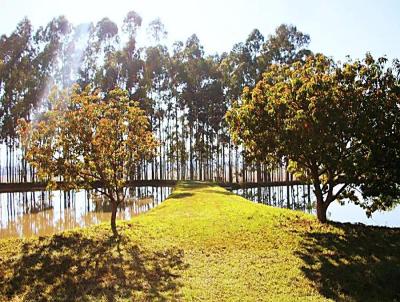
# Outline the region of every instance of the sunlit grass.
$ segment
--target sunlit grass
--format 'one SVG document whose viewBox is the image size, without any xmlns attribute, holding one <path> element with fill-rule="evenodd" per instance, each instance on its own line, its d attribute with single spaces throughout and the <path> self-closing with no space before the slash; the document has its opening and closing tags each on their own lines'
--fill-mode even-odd
<svg viewBox="0 0 400 302">
<path fill-rule="evenodd" d="M 326 300 L 371 301 L 400 301 L 400 290 L 398 284 L 400 277 L 400 230 L 338 224 L 322 225 L 311 215 L 252 203 L 217 186 L 197 182 L 181 183 L 164 203 L 147 213 L 127 222 L 118 222 L 120 239 L 111 239 L 111 231 L 107 224 L 66 232 L 50 237 L 22 240 L 0 240 L 0 300 L 52 300 L 157 301 L 161 300 L 184 301 L 322 301 Z"/>
</svg>

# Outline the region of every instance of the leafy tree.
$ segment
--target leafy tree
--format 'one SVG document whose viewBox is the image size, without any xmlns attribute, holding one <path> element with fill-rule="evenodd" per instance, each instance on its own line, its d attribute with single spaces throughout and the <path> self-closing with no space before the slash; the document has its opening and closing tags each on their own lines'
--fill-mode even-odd
<svg viewBox="0 0 400 302">
<path fill-rule="evenodd" d="M 151 158 L 155 154 L 156 142 L 152 132 L 148 130 L 149 123 L 147 118 L 137 104 L 129 99 L 126 92 L 118 89 L 105 94 L 98 91 L 92 92 L 87 89 L 81 93 L 73 92 L 70 97 L 66 96 L 56 103 L 53 110 L 45 113 L 41 121 L 37 123 L 29 123 L 24 120 L 20 120 L 20 133 L 27 160 L 37 169 L 40 177 L 50 181 L 50 188 L 57 188 L 64 189 L 79 188 L 94 189 L 109 198 L 112 210 L 111 219 L 111 225 L 113 232 L 117 235 L 116 224 L 116 215 L 118 206 L 124 202 L 125 196 L 124 188 L 135 170 L 136 165 L 144 158 Z M 63 180 L 63 185 L 58 185 L 55 181 L 60 176 Z"/>
<path fill-rule="evenodd" d="M 393 68 L 386 68 L 387 58 L 374 59 L 368 53 L 363 63 L 356 61 L 351 64 L 345 64 L 343 72 L 338 74 L 345 88 L 352 84 L 359 100 L 358 109 L 360 113 L 354 127 L 357 132 L 359 141 L 363 148 L 363 156 L 355 159 L 355 166 L 359 175 L 357 182 L 360 186 L 364 198 L 360 200 L 354 199 L 359 205 L 366 209 L 368 215 L 379 209 L 384 210 L 392 207 L 400 198 L 400 89 L 400 67 L 396 59 L 393 63 Z"/>
<path fill-rule="evenodd" d="M 378 208 L 386 208 L 400 197 L 399 183 L 400 133 L 400 94 L 398 77 L 390 68 L 386 69 L 382 58 L 376 62 L 368 55 L 364 61 L 348 62 L 342 66 L 338 66 L 331 60 L 322 55 L 308 57 L 305 63 L 297 62 L 291 65 L 283 64 L 272 66 L 252 91 L 247 88 L 243 91 L 242 101 L 228 112 L 227 117 L 233 138 L 244 145 L 249 155 L 256 159 L 275 163 L 284 159 L 289 161 L 291 170 L 300 178 L 312 182 L 317 201 L 317 217 L 322 222 L 326 222 L 326 210 L 333 200 L 342 200 L 347 197 L 372 211 Z M 370 204 L 358 200 L 354 190 L 360 190 L 365 198 L 369 198 Z"/>
</svg>

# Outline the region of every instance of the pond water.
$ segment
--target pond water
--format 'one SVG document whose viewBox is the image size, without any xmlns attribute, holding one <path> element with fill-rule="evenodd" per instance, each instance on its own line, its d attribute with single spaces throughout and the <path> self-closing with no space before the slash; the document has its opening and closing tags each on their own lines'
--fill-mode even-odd
<svg viewBox="0 0 400 302">
<path fill-rule="evenodd" d="M 51 234 L 65 230 L 97 224 L 101 222 L 109 222 L 111 214 L 107 200 L 100 196 L 91 192 L 82 190 L 83 191 L 71 192 L 55 191 L 51 193 L 47 192 L 0 193 L 0 238 L 40 236 Z M 314 196 L 310 187 L 306 186 L 276 186 L 234 190 L 233 192 L 253 201 L 273 206 L 293 209 L 315 214 Z M 362 208 L 349 202 L 344 205 L 334 202 L 328 208 L 327 215 L 330 220 L 340 222 L 361 223 L 369 225 L 396 227 L 400 227 L 400 205 L 390 211 L 373 213 L 372 217 L 368 218 Z M 172 187 L 138 187 L 128 189 L 128 197 L 126 203 L 118 209 L 117 219 L 129 219 L 138 214 L 147 211 L 161 203 L 172 191 Z"/>
<path fill-rule="evenodd" d="M 261 203 L 273 206 L 281 207 L 304 211 L 315 215 L 315 199 L 312 191 L 312 187 L 305 185 L 297 186 L 283 186 L 265 187 L 231 190 L 235 193 L 255 202 Z M 363 209 L 351 202 L 346 202 L 343 206 L 337 202 L 333 202 L 329 207 L 327 211 L 327 216 L 329 220 L 338 222 L 361 223 L 368 225 L 392 227 L 400 227 L 400 204 L 389 211 L 377 211 L 372 214 L 372 217 L 368 218 Z"/>
<path fill-rule="evenodd" d="M 17 237 L 29 237 L 35 235 L 41 236 L 55 233 L 60 231 L 79 227 L 83 227 L 104 222 L 109 222 L 111 217 L 111 210 L 107 201 L 104 197 L 89 191 L 82 190 L 75 192 L 66 192 L 62 191 L 44 192 L 0 193 L 0 238 Z M 161 203 L 171 192 L 172 188 L 168 187 L 139 187 L 128 189 L 128 196 L 127 201 L 118 209 L 117 219 L 129 219 L 138 214 L 147 211 Z"/>
</svg>

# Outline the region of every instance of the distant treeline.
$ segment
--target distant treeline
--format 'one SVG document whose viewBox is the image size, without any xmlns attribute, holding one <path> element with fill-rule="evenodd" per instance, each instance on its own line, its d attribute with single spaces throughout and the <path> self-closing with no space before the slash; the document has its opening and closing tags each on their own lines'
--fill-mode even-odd
<svg viewBox="0 0 400 302">
<path fill-rule="evenodd" d="M 176 41 L 170 50 L 164 43 L 167 32 L 159 18 L 151 22 L 146 30 L 151 38 L 150 46 L 143 47 L 137 44 L 137 34 L 142 29 L 142 18 L 133 10 L 126 15 L 121 27 L 107 17 L 95 23 L 74 26 L 63 16 L 54 19 L 46 26 L 34 30 L 28 19 L 23 19 L 11 34 L 0 36 L 0 133 L 2 165 L 0 170 L 1 182 L 23 182 L 35 180 L 35 173 L 24 161 L 21 151 L 18 147 L 17 120 L 23 118 L 29 120 L 40 117 L 40 113 L 51 108 L 50 97 L 77 84 L 82 90 L 88 85 L 106 91 L 118 87 L 127 90 L 131 98 L 138 101 L 149 117 L 152 129 L 160 142 L 157 158 L 138 167 L 137 179 L 209 179 L 229 182 L 280 181 L 292 179 L 284 167 L 272 169 L 258 162 L 247 161 L 245 152 L 231 142 L 224 117 L 232 102 L 240 99 L 244 86 L 252 88 L 261 79 L 262 73 L 275 63 L 290 63 L 303 60 L 312 52 L 308 49 L 310 37 L 290 25 L 280 25 L 271 36 L 265 37 L 255 28 L 245 41 L 235 44 L 231 51 L 220 54 L 206 55 L 203 47 L 195 33 L 184 42 Z"/>
</svg>

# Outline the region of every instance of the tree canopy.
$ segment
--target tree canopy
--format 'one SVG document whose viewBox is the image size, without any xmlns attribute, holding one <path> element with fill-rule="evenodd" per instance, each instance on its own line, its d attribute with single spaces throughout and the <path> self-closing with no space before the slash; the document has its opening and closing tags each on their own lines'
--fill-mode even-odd
<svg viewBox="0 0 400 302">
<path fill-rule="evenodd" d="M 107 92 L 93 91 L 87 89 L 81 93 L 74 92 L 69 96 L 65 96 L 57 99 L 53 109 L 42 116 L 40 121 L 28 123 L 24 120 L 19 121 L 21 140 L 26 152 L 26 157 L 29 163 L 36 168 L 41 178 L 49 180 L 52 187 L 65 189 L 78 188 L 95 189 L 109 198 L 112 208 L 111 226 L 116 233 L 115 220 L 117 208 L 125 199 L 124 188 L 129 180 L 134 176 L 138 164 L 145 159 L 151 159 L 154 155 L 157 144 L 155 138 L 149 128 L 149 122 L 143 110 L 139 108 L 137 103 L 129 99 L 126 92 L 118 89 Z M 64 180 L 62 184 L 54 182 L 60 177 Z"/>
<path fill-rule="evenodd" d="M 278 64 L 271 67 L 253 89 L 245 88 L 241 100 L 226 114 L 232 136 L 235 141 L 243 144 L 249 157 L 271 163 L 276 163 L 284 160 L 289 162 L 289 167 L 299 178 L 313 183 L 317 202 L 317 214 L 320 221 L 326 222 L 326 209 L 332 201 L 347 197 L 365 207 L 370 212 L 379 208 L 385 209 L 400 197 L 399 176 L 400 148 L 398 143 L 400 138 L 400 89 L 398 69 L 386 68 L 384 57 L 375 61 L 369 54 L 363 61 L 349 61 L 343 64 L 337 64 L 332 60 L 322 55 L 308 56 L 304 63 L 300 61 L 290 64 Z M 365 199 L 360 201 L 355 193 L 358 189 Z"/>
<path fill-rule="evenodd" d="M 137 40 L 138 33 L 146 28 L 142 18 L 136 11 L 129 11 L 121 25 L 106 17 L 95 23 L 80 24 L 75 26 L 67 21 L 65 17 L 54 18 L 47 26 L 34 30 L 28 20 L 24 20 L 10 36 L 2 35 L 0 42 L 0 141 L 7 143 L 7 157 L 12 157 L 17 144 L 16 121 L 21 118 L 30 119 L 36 112 L 52 109 L 47 96 L 54 85 L 62 89 L 70 89 L 73 83 L 77 83 L 82 92 L 88 84 L 105 92 L 120 87 L 128 92 L 129 98 L 136 100 L 149 118 L 151 129 L 161 143 L 158 147 L 158 156 L 151 161 L 144 161 L 138 169 L 138 177 L 145 179 L 211 179 L 244 181 L 253 176 L 253 163 L 245 163 L 241 147 L 234 148 L 223 117 L 233 101 L 239 98 L 245 86 L 253 87 L 272 63 L 304 60 L 305 54 L 311 53 L 308 49 L 309 37 L 293 26 L 282 24 L 272 35 L 265 37 L 257 28 L 251 31 L 245 41 L 236 43 L 230 52 L 219 54 L 207 54 L 199 38 L 194 33 L 185 41 L 177 41 L 171 49 L 162 43 L 168 32 L 159 18 L 147 23 L 147 32 L 152 41 L 147 45 L 139 44 Z M 35 171 L 17 160 L 24 180 L 35 180 Z M 17 177 L 10 176 L 7 180 L 15 182 Z M 12 158 L 7 158 L 7 165 L 12 164 Z M 7 167 L 7 171 L 14 171 L 12 167 Z"/>
<path fill-rule="evenodd" d="M 3 35 L 0 40 L 0 141 L 7 144 L 7 175 L 13 171 L 9 157 L 17 142 L 16 127 L 18 118 L 30 120 L 41 112 L 55 108 L 48 96 L 54 84 L 61 89 L 70 90 L 74 82 L 79 85 L 74 94 L 85 93 L 89 98 L 88 85 L 102 91 L 98 96 L 107 99 L 110 91 L 120 88 L 124 90 L 127 98 L 137 100 L 137 106 L 148 119 L 147 127 L 158 139 L 157 156 L 137 162 L 135 177 L 139 179 L 186 179 L 264 182 L 272 181 L 274 170 L 268 168 L 268 163 L 280 163 L 280 174 L 290 178 L 287 167 L 298 177 L 314 184 L 322 221 L 331 200 L 347 197 L 365 207 L 368 213 L 389 207 L 398 199 L 399 168 L 398 132 L 399 64 L 397 60 L 391 68 L 383 57 L 375 61 L 369 54 L 364 60 L 348 61 L 342 64 L 322 55 L 314 55 L 309 48 L 310 37 L 292 25 L 281 24 L 271 35 L 265 36 L 257 29 L 252 30 L 244 41 L 236 43 L 229 52 L 208 55 L 197 35 L 193 34 L 185 41 L 176 41 L 171 49 L 161 43 L 168 33 L 159 18 L 149 22 L 147 30 L 153 41 L 147 46 L 138 44 L 137 35 L 144 25 L 142 18 L 136 11 L 129 11 L 124 19 L 121 28 L 112 20 L 106 17 L 97 22 L 75 26 L 61 16 L 34 31 L 29 21 L 25 18 L 9 36 Z M 22 160 L 20 179 L 27 181 L 27 166 Z M 357 200 L 355 190 L 360 190 L 365 200 Z M 31 169 L 31 180 L 35 181 L 35 170 Z"/>
</svg>

